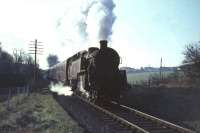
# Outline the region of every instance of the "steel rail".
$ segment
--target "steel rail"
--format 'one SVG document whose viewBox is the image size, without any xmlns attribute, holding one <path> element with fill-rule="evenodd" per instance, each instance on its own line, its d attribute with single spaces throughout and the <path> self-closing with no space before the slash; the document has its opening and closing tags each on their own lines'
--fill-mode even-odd
<svg viewBox="0 0 200 133">
<path fill-rule="evenodd" d="M 185 128 L 184 128 L 180 126 L 164 120 L 160 119 L 156 117 L 142 112 L 137 110 L 124 105 L 120 105 L 120 107 L 122 107 L 126 109 L 131 111 L 132 112 L 133 112 L 138 115 L 144 118 L 155 122 L 159 125 L 161 125 L 167 127 L 171 129 L 175 129 L 174 130 L 179 132 L 182 133 L 195 133 L 195 132 L 189 129 Z M 117 104 L 116 102 L 112 102 L 112 103 Z"/>
<path fill-rule="evenodd" d="M 132 130 L 137 133 L 149 133 L 149 132 L 136 125 L 132 123 L 131 123 L 123 118 L 120 117 L 115 114 L 110 112 L 95 104 L 90 102 L 89 101 L 84 99 L 81 97 L 77 95 L 76 95 L 77 97 L 86 103 L 90 105 L 96 109 L 102 112 L 107 115 L 113 119 L 126 127 L 130 128 Z"/>
<path fill-rule="evenodd" d="M 132 112 L 138 116 L 147 120 L 149 120 L 156 123 L 158 125 L 163 126 L 172 130 L 175 132 L 186 133 L 197 133 L 191 130 L 172 123 L 161 119 L 156 117 L 142 112 L 132 108 L 125 105 L 119 104 L 118 103 L 113 101 L 113 102 L 110 103 L 116 104 L 120 105 L 119 106 Z M 81 100 L 90 105 L 96 109 L 100 111 L 106 115 L 112 118 L 112 119 L 129 128 L 135 132 L 140 133 L 151 133 L 145 129 L 141 126 L 136 125 L 121 117 L 109 111 L 108 110 L 93 103 L 92 103 L 86 99 L 79 95 L 75 94 L 75 96 L 79 98 Z"/>
</svg>

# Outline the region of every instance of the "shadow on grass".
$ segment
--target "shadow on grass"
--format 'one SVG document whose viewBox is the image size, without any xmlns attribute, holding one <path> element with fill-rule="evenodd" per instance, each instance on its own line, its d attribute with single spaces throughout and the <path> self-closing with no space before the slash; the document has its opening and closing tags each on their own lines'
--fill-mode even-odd
<svg viewBox="0 0 200 133">
<path fill-rule="evenodd" d="M 133 107 L 144 112 L 155 116 L 178 124 L 183 125 L 185 121 L 190 122 L 199 121 L 199 126 L 200 124 L 200 113 L 199 115 L 200 109 L 200 88 L 130 88 L 125 94 L 123 99 L 123 103 Z"/>
</svg>

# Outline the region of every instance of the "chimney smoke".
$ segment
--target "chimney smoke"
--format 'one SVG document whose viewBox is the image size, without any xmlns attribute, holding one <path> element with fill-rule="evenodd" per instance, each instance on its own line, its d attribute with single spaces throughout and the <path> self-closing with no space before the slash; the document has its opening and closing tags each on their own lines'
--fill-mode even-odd
<svg viewBox="0 0 200 133">
<path fill-rule="evenodd" d="M 82 2 L 78 3 L 74 3 L 73 6 L 70 6 L 62 19 L 60 19 L 58 23 L 58 27 L 64 31 L 63 34 L 65 38 L 68 42 L 72 43 L 77 42 L 74 40 L 81 40 L 80 43 L 95 42 L 99 40 L 111 40 L 112 31 L 113 25 L 116 19 L 114 12 L 115 5 L 114 0 L 82 0 Z"/>
<path fill-rule="evenodd" d="M 79 31 L 84 39 L 85 40 L 93 41 L 100 40 L 105 40 L 103 39 L 110 40 L 111 38 L 112 32 L 112 28 L 116 18 L 115 13 L 114 15 L 113 11 L 115 7 L 115 3 L 112 1 L 114 0 L 92 0 L 88 2 L 85 7 L 83 7 L 81 12 L 82 16 L 82 18 L 78 23 L 78 27 Z"/>
</svg>

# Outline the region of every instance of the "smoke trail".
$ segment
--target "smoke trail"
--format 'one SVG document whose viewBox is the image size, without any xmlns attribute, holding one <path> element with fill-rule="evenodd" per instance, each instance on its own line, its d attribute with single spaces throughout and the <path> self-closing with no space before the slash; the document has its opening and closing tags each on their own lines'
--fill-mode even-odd
<svg viewBox="0 0 200 133">
<path fill-rule="evenodd" d="M 114 0 L 82 0 L 82 2 L 78 3 L 71 7 L 69 7 L 63 18 L 58 22 L 58 27 L 62 29 L 64 31 L 64 35 L 68 41 L 68 42 L 73 43 L 73 41 L 78 40 L 82 43 L 83 41 L 85 42 L 90 41 L 90 42 L 94 41 L 96 42 L 102 39 L 106 39 L 110 40 L 111 38 L 113 25 L 116 19 L 116 17 L 113 12 L 115 5 L 113 1 Z"/>
<path fill-rule="evenodd" d="M 55 84 L 55 85 L 52 83 L 51 82 L 50 89 L 52 92 L 55 92 L 59 95 L 71 96 L 73 93 L 71 90 L 71 87 L 67 86 L 63 86 L 63 84 L 61 83 Z"/>
<path fill-rule="evenodd" d="M 103 15 L 100 21 L 99 35 L 99 39 L 109 39 L 110 35 L 112 35 L 112 27 L 116 18 L 116 17 L 113 12 L 113 10 L 115 6 L 115 5 L 112 0 L 101 0 L 102 7 L 101 8 L 101 9 L 103 13 Z"/>
<path fill-rule="evenodd" d="M 84 16 L 85 20 L 80 21 L 79 24 L 79 29 L 82 29 L 82 33 L 86 33 L 84 34 L 87 35 L 89 40 L 94 40 L 109 39 L 112 34 L 112 27 L 116 18 L 113 12 L 113 10 L 115 6 L 114 2 L 111 0 L 97 0 L 99 1 L 94 1 L 88 4 L 84 10 L 83 9 L 82 13 Z"/>
<path fill-rule="evenodd" d="M 91 3 L 87 3 L 85 7 L 83 5 L 82 8 L 81 15 L 82 13 L 82 19 L 80 19 L 78 23 L 77 23 L 79 31 L 83 38 L 86 40 L 88 36 L 87 29 L 87 22 L 86 22 L 88 15 L 89 12 L 91 7 L 97 3 L 97 1 L 91 1 Z"/>
</svg>

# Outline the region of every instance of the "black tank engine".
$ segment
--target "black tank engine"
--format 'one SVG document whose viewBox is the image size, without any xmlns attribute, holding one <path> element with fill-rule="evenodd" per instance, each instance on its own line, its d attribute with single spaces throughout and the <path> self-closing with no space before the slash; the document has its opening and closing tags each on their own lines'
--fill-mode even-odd
<svg viewBox="0 0 200 133">
<path fill-rule="evenodd" d="M 127 82 L 126 73 L 124 70 L 119 70 L 120 58 L 118 54 L 114 49 L 107 47 L 107 40 L 100 40 L 100 49 L 96 47 L 91 47 L 86 51 L 81 51 L 69 58 L 65 61 L 56 65 L 49 69 L 48 74 L 48 78 L 57 82 L 63 82 L 67 85 L 72 87 L 72 91 L 76 93 L 86 97 L 90 100 L 96 103 L 110 101 L 112 100 L 119 101 L 120 97 L 120 93 L 125 87 Z"/>
</svg>

